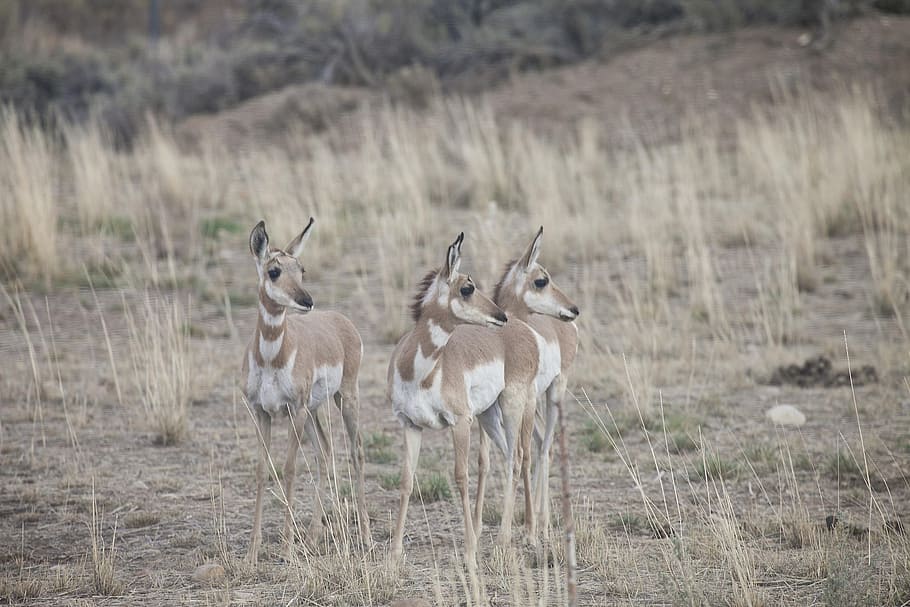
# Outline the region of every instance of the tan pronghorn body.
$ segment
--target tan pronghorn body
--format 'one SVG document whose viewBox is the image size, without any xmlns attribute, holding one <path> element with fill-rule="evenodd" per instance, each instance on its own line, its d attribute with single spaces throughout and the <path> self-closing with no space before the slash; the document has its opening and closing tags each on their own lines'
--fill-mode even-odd
<svg viewBox="0 0 910 607">
<path fill-rule="evenodd" d="M 249 559 L 253 563 L 257 561 L 261 535 L 262 501 L 271 441 L 271 424 L 274 417 L 288 415 L 290 440 L 283 476 L 283 491 L 287 509 L 284 532 L 291 550 L 294 541 L 293 504 L 297 451 L 305 431 L 316 452 L 317 485 L 311 532 L 315 532 L 321 525 L 324 512 L 322 488 L 328 469 L 331 445 L 316 410 L 332 397 L 341 410 L 350 442 L 357 481 L 357 497 L 361 531 L 364 541 L 370 542 L 369 527 L 363 488 L 363 452 L 358 430 L 358 374 L 362 357 L 362 342 L 359 334 L 349 319 L 335 312 L 310 312 L 314 301 L 302 286 L 303 269 L 297 260 L 313 222 L 312 218 L 305 230 L 283 250 L 269 247 L 264 223 L 260 222 L 251 233 L 250 244 L 259 275 L 259 316 L 254 334 L 245 352 L 242 368 L 243 391 L 255 414 L 262 447 L 257 468 L 257 491 Z M 287 308 L 307 314 L 287 317 Z"/>
<path fill-rule="evenodd" d="M 533 332 L 523 323 L 506 322 L 506 316 L 486 297 L 476 290 L 470 278 L 459 273 L 461 237 L 450 247 L 445 268 L 426 277 L 414 305 L 415 327 L 400 340 L 392 356 L 388 373 L 388 395 L 395 414 L 403 426 L 406 447 L 401 478 L 399 515 L 392 541 L 392 555 L 397 558 L 402 552 L 404 526 L 424 429 L 452 428 L 455 457 L 455 478 L 462 502 L 465 530 L 465 554 L 469 568 L 474 568 L 477 535 L 480 529 L 481 498 L 472 516 L 468 493 L 467 474 L 471 424 L 476 416 L 510 461 L 503 511 L 502 540 L 508 542 L 514 498 L 514 465 L 523 460 L 517 452 L 522 443 L 529 445 L 534 420 L 522 418 L 535 396 L 532 389 L 538 358 Z M 482 480 L 478 479 L 478 499 L 483 495 Z M 525 470 L 526 483 L 529 489 L 529 476 Z"/>
<path fill-rule="evenodd" d="M 536 397 L 542 397 L 543 430 L 540 436 L 535 432 L 539 447 L 534 470 L 534 509 L 545 530 L 549 517 L 549 452 L 552 444 L 557 416 L 557 404 L 562 402 L 566 390 L 567 374 L 573 363 L 577 352 L 578 338 L 577 327 L 574 322 L 579 313 L 577 306 L 553 283 L 547 271 L 537 263 L 543 231 L 542 226 L 521 257 L 508 263 L 504 273 L 494 292 L 494 300 L 512 319 L 524 321 L 534 330 L 540 356 L 535 384 Z"/>
</svg>

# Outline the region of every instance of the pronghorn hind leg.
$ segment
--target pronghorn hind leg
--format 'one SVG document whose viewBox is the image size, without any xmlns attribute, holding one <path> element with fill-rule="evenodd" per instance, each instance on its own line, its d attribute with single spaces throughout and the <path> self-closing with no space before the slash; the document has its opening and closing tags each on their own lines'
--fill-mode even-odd
<svg viewBox="0 0 910 607">
<path fill-rule="evenodd" d="M 483 426 L 481 425 L 479 433 L 479 442 L 477 488 L 474 513 L 474 528 L 475 538 L 479 541 L 481 536 L 483 524 L 483 514 L 486 480 L 489 467 L 489 439 Z"/>
<path fill-rule="evenodd" d="M 359 392 L 356 382 L 353 387 L 343 392 L 339 392 L 334 395 L 335 402 L 341 412 L 350 445 L 351 457 L 355 474 L 355 492 L 357 504 L 359 528 L 363 541 L 368 549 L 372 546 L 368 511 L 366 503 L 364 473 L 364 453 L 361 435 L 359 431 Z"/>
<path fill-rule="evenodd" d="M 262 503 L 265 483 L 269 473 L 265 467 L 270 458 L 269 454 L 271 443 L 271 416 L 260 408 L 256 410 L 257 416 L 257 433 L 260 445 L 257 466 L 256 482 L 257 490 L 254 511 L 254 515 L 250 546 L 247 558 L 249 564 L 255 566 L 258 561 L 258 555 L 262 537 L 261 530 Z"/>
<path fill-rule="evenodd" d="M 289 405 L 288 451 L 283 473 L 283 494 L 286 504 L 284 535 L 287 542 L 288 557 L 292 555 L 295 541 L 296 529 L 296 523 L 293 512 L 294 492 L 294 485 L 296 478 L 296 466 L 298 451 L 304 435 L 304 425 L 297 414 L 303 406 L 298 407 L 296 413 Z"/>
<path fill-rule="evenodd" d="M 313 513 L 308 531 L 308 535 L 314 543 L 319 543 L 324 529 L 323 520 L 325 516 L 325 501 L 327 497 L 325 489 L 328 482 L 329 466 L 331 447 L 319 417 L 318 409 L 307 409 L 305 418 L 304 430 L 313 448 L 316 472 Z"/>
<path fill-rule="evenodd" d="M 394 533 L 392 539 L 391 556 L 393 560 L 397 560 L 401 557 L 403 550 L 403 536 L 409 501 L 413 488 L 414 477 L 416 473 L 422 439 L 422 429 L 406 423 L 403 428 L 405 449 L 400 478 L 400 503 L 398 517 Z"/>
</svg>

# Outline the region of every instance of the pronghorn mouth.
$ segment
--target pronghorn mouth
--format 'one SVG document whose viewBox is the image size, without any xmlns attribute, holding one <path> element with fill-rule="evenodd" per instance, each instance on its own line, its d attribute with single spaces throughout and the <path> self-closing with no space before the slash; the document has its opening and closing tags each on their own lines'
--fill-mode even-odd
<svg viewBox="0 0 910 607">
<path fill-rule="evenodd" d="M 303 306 L 299 304 L 294 303 L 291 307 L 292 310 L 302 313 L 306 313 L 312 310 L 314 306 L 313 305 L 307 306 Z"/>
<path fill-rule="evenodd" d="M 564 312 L 560 312 L 559 316 L 560 320 L 567 321 L 571 321 L 575 320 L 578 316 L 577 314 L 573 314 Z"/>
<path fill-rule="evenodd" d="M 488 321 L 488 326 L 496 327 L 500 327 L 504 326 L 505 322 L 498 320 L 494 319 Z"/>
</svg>

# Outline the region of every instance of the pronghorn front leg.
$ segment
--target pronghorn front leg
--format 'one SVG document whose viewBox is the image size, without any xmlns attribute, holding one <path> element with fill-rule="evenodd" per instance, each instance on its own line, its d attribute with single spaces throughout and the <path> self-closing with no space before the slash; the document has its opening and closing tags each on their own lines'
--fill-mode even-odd
<svg viewBox="0 0 910 607">
<path fill-rule="evenodd" d="M 474 518 L 474 528 L 475 538 L 479 541 L 482 532 L 483 522 L 483 514 L 485 490 L 487 473 L 489 468 L 489 439 L 482 425 L 479 430 L 479 443 L 477 489 L 475 501 Z"/>
<path fill-rule="evenodd" d="M 452 428 L 455 458 L 454 475 L 461 499 L 464 520 L 465 534 L 465 556 L 468 569 L 472 574 L 476 569 L 476 539 L 470 502 L 468 482 L 468 463 L 470 444 L 471 418 L 463 415 Z"/>
<path fill-rule="evenodd" d="M 549 537 L 550 520 L 549 515 L 549 476 L 550 454 L 554 437 L 558 411 L 557 404 L 563 393 L 564 385 L 561 391 L 558 383 L 562 379 L 558 377 L 544 395 L 543 404 L 545 411 L 545 427 L 537 457 L 534 476 L 536 488 L 535 496 L 536 508 L 545 538 Z"/>
<path fill-rule="evenodd" d="M 532 383 L 528 388 L 520 431 L 520 460 L 521 476 L 523 483 L 525 502 L 525 526 L 530 542 L 536 545 L 537 541 L 536 514 L 532 500 L 532 487 L 530 469 L 532 455 L 531 450 L 531 445 L 534 428 L 536 409 L 536 391 Z"/>
<path fill-rule="evenodd" d="M 258 554 L 261 542 L 261 527 L 262 501 L 266 479 L 270 475 L 265 466 L 270 459 L 271 429 L 271 416 L 261 408 L 257 408 L 257 432 L 260 445 L 257 467 L 257 490 L 254 511 L 253 527 L 250 546 L 247 558 L 248 563 L 254 567 L 258 561 Z"/>
<path fill-rule="evenodd" d="M 519 437 L 525 406 L 525 387 L 507 387 L 500 395 L 499 401 L 501 406 L 503 426 L 506 446 L 505 458 L 506 466 L 506 479 L 503 496 L 503 503 L 499 537 L 498 541 L 502 547 L 507 548 L 511 541 L 511 535 L 518 475 L 520 474 L 520 446 Z"/>
<path fill-rule="evenodd" d="M 409 501 L 413 488 L 414 476 L 416 472 L 422 440 L 422 430 L 418 427 L 405 425 L 403 429 L 404 435 L 405 451 L 400 478 L 400 503 L 398 517 L 392 541 L 391 554 L 392 560 L 397 560 L 401 557 L 403 550 L 403 536 Z"/>
<path fill-rule="evenodd" d="M 303 422 L 296 413 L 302 409 L 303 405 L 299 405 L 295 410 L 289 404 L 288 408 L 289 418 L 289 442 L 287 456 L 283 473 L 283 482 L 284 498 L 286 502 L 286 511 L 284 533 L 287 543 L 288 558 L 292 557 L 296 531 L 296 524 L 293 513 L 294 491 L 294 484 L 296 477 L 296 465 L 298 450 L 304 434 Z"/>
<path fill-rule="evenodd" d="M 317 409 L 305 408 L 306 414 L 304 425 L 304 430 L 313 448 L 316 473 L 315 491 L 312 517 L 308 531 L 308 535 L 313 543 L 320 543 L 323 526 L 323 521 L 325 514 L 324 501 L 326 497 L 323 487 L 328 483 L 330 445 L 324 429 L 321 424 Z"/>
<path fill-rule="evenodd" d="M 372 548 L 372 541 L 369 522 L 369 515 L 366 504 L 364 474 L 364 453 L 361 436 L 359 430 L 359 397 L 356 385 L 344 395 L 340 392 L 334 395 L 335 402 L 341 412 L 350 444 L 351 456 L 355 472 L 356 494 L 360 534 L 367 549 Z"/>
</svg>

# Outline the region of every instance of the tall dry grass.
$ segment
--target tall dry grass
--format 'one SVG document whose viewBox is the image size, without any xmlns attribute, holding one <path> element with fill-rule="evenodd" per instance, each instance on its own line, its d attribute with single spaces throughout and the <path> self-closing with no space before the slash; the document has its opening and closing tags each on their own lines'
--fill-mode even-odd
<svg viewBox="0 0 910 607">
<path fill-rule="evenodd" d="M 61 264 L 57 258 L 58 244 L 58 218 L 61 209 L 59 186 L 59 160 L 55 155 L 55 146 L 50 136 L 38 127 L 30 124 L 9 107 L 2 107 L 0 111 L 0 224 L 2 228 L 0 235 L 0 268 L 5 274 L 35 276 L 48 280 L 59 272 Z"/>
<path fill-rule="evenodd" d="M 155 433 L 158 443 L 169 445 L 179 442 L 189 433 L 189 410 L 195 372 L 189 334 L 189 301 L 186 305 L 177 298 L 154 298 L 147 293 L 136 301 L 129 301 L 124 297 L 123 302 L 129 333 L 129 349 L 134 396 L 142 406 L 136 415 Z"/>
</svg>

